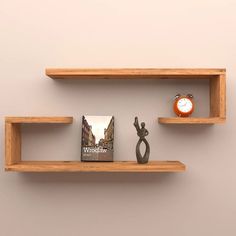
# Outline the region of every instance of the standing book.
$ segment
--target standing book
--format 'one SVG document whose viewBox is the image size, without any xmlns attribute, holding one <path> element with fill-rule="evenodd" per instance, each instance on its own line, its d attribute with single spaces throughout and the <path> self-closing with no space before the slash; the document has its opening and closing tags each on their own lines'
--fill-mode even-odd
<svg viewBox="0 0 236 236">
<path fill-rule="evenodd" d="M 81 161 L 113 161 L 113 152 L 114 130 L 114 116 L 82 116 L 82 132 L 81 155 Z"/>
</svg>

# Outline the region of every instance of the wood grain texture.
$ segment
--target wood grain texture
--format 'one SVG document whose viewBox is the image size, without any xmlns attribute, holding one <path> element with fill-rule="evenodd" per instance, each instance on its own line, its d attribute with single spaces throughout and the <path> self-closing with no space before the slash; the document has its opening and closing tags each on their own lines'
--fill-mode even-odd
<svg viewBox="0 0 236 236">
<path fill-rule="evenodd" d="M 215 117 L 206 117 L 202 118 L 186 117 L 187 118 L 181 117 L 169 117 L 171 118 L 165 117 L 160 117 L 159 119 L 158 117 L 158 122 L 162 124 L 214 124 L 223 123 L 225 122 L 225 118 Z"/>
<path fill-rule="evenodd" d="M 21 124 L 26 123 L 48 123 L 52 124 L 57 123 L 72 123 L 73 119 L 72 117 L 6 117 L 5 120 L 5 164 L 6 166 L 18 163 L 22 162 L 21 161 Z"/>
<path fill-rule="evenodd" d="M 8 165 L 19 163 L 21 160 L 21 126 L 22 125 L 18 124 L 5 123 L 5 164 Z"/>
<path fill-rule="evenodd" d="M 73 117 L 6 117 L 5 120 L 8 123 L 41 123 L 62 123 L 69 124 L 73 122 Z"/>
<path fill-rule="evenodd" d="M 226 75 L 224 74 L 217 76 L 217 79 L 210 79 L 210 116 L 214 117 L 218 117 L 225 118 L 226 116 Z"/>
<path fill-rule="evenodd" d="M 111 69 L 105 68 L 101 69 L 91 68 L 48 68 L 45 72 L 48 77 L 55 79 L 84 79 L 88 78 L 93 79 L 101 79 L 99 78 L 107 79 L 111 79 L 115 78 L 119 79 L 138 78 L 150 78 L 163 79 L 170 78 L 193 79 L 193 78 L 198 79 L 214 78 L 214 77 L 225 73 L 225 69 L 176 69 L 172 68 L 170 69 L 164 68 L 166 69 L 148 68 L 109 68 Z"/>
<path fill-rule="evenodd" d="M 178 161 L 151 161 L 146 164 L 137 164 L 137 162 L 130 161 L 118 162 L 101 162 L 103 163 L 95 162 L 78 162 L 72 161 L 74 162 L 52 161 L 24 161 L 18 164 L 9 165 L 5 166 L 5 171 L 29 172 L 150 172 L 148 173 L 157 172 L 183 172 L 186 168 L 184 164 Z"/>
</svg>

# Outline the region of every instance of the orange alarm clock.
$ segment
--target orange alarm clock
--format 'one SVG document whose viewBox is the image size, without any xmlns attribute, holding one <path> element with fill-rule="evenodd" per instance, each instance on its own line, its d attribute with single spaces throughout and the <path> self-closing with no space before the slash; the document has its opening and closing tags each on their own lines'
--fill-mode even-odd
<svg viewBox="0 0 236 236">
<path fill-rule="evenodd" d="M 189 94 L 186 95 L 186 96 L 178 94 L 175 96 L 175 100 L 173 106 L 174 112 L 175 112 L 177 116 L 182 117 L 187 117 L 191 115 L 193 113 L 194 109 L 193 95 Z"/>
</svg>

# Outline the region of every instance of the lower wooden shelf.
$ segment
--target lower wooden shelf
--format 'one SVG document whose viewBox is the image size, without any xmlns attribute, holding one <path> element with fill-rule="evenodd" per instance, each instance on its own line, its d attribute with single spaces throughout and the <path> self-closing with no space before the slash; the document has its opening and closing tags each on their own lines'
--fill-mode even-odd
<svg viewBox="0 0 236 236">
<path fill-rule="evenodd" d="M 45 123 L 53 124 L 55 123 L 70 124 L 74 121 L 72 117 L 6 117 L 5 124 L 5 171 L 28 172 L 145 172 L 149 173 L 158 172 L 180 172 L 185 171 L 185 165 L 178 161 L 151 161 L 146 164 L 139 164 L 135 161 L 109 162 L 90 162 L 68 161 L 23 161 L 21 157 L 21 125 L 25 123 L 38 123 L 36 124 Z"/>
<path fill-rule="evenodd" d="M 139 164 L 133 161 L 109 162 L 90 162 L 68 161 L 21 161 L 20 163 L 8 165 L 4 166 L 6 171 L 27 172 L 144 172 L 150 173 L 159 172 L 183 172 L 186 168 L 184 164 L 178 161 L 151 161 L 146 164 Z"/>
<path fill-rule="evenodd" d="M 192 117 L 160 117 L 159 119 L 158 117 L 158 122 L 162 124 L 213 124 L 224 123 L 226 119 L 225 118 L 217 117 L 196 117 L 198 118 Z"/>
</svg>

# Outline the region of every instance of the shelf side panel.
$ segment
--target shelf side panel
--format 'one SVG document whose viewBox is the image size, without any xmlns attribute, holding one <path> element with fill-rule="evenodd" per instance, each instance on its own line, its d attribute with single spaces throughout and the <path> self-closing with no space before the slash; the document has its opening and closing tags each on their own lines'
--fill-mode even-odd
<svg viewBox="0 0 236 236">
<path fill-rule="evenodd" d="M 21 161 L 21 125 L 19 124 L 14 124 L 7 122 L 5 124 L 5 163 L 6 165 L 10 165 L 18 163 Z"/>
<path fill-rule="evenodd" d="M 226 118 L 226 78 L 225 74 L 221 74 L 223 75 L 219 75 L 218 77 L 214 79 L 210 79 L 210 115 L 211 117 L 215 117 Z"/>
</svg>

